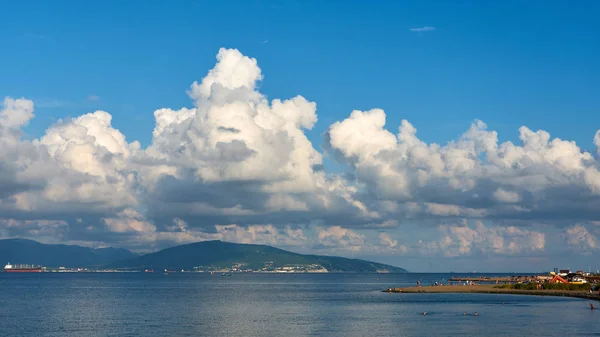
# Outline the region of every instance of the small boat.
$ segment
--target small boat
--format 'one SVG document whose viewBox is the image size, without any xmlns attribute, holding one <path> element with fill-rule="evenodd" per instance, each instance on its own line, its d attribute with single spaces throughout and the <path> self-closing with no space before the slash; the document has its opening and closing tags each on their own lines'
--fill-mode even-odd
<svg viewBox="0 0 600 337">
<path fill-rule="evenodd" d="M 154 271 L 155 270 L 147 269 L 143 272 L 149 273 L 153 273 Z"/>
<path fill-rule="evenodd" d="M 221 276 L 233 276 L 229 273 L 222 273 Z"/>
</svg>

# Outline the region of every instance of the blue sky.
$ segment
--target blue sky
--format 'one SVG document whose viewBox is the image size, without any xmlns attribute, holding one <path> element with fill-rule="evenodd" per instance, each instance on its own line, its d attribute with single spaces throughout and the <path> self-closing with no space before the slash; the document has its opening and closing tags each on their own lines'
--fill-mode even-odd
<svg viewBox="0 0 600 337">
<path fill-rule="evenodd" d="M 557 137 L 574 140 L 585 148 L 591 148 L 594 128 L 600 121 L 597 93 L 600 75 L 597 15 L 600 5 L 595 1 L 569 2 L 449 2 L 443 1 L 381 2 L 375 5 L 355 0 L 344 4 L 332 1 L 179 1 L 174 3 L 127 1 L 23 1 L 3 4 L 5 13 L 21 13 L 4 17 L 0 25 L 0 35 L 6 47 L 0 58 L 4 80 L 0 84 L 0 92 L 10 96 L 31 98 L 38 101 L 38 118 L 32 122 L 30 132 L 37 136 L 53 121 L 66 115 L 73 116 L 96 109 L 108 110 L 114 117 L 114 125 L 131 138 L 147 144 L 154 122 L 150 114 L 159 107 L 189 106 L 190 102 L 183 89 L 202 76 L 214 62 L 214 53 L 221 47 L 237 48 L 245 54 L 258 59 L 266 79 L 261 90 L 271 97 L 290 97 L 299 94 L 317 102 L 320 121 L 309 137 L 316 143 L 331 121 L 339 120 L 355 109 L 382 108 L 388 112 L 388 128 L 394 131 L 402 118 L 412 121 L 424 140 L 443 143 L 455 138 L 476 118 L 481 119 L 500 134 L 501 139 L 516 140 L 519 125 L 546 130 Z M 417 33 L 408 30 L 426 26 L 434 26 L 436 31 Z M 99 96 L 99 101 L 85 102 L 88 95 Z"/>
<path fill-rule="evenodd" d="M 301 96 L 317 104 L 318 123 L 304 133 L 316 151 L 325 153 L 324 166 L 331 177 L 342 171 L 354 174 L 345 184 L 367 192 L 357 197 L 365 206 L 377 208 L 380 219 L 360 217 L 335 222 L 336 216 L 321 209 L 313 222 L 327 226 L 323 237 L 354 242 L 354 232 L 375 239 L 383 231 L 396 241 L 394 255 L 374 249 L 361 253 L 340 251 L 342 255 L 355 254 L 389 262 L 407 253 L 413 270 L 433 258 L 413 253 L 445 248 L 441 241 L 446 234 L 460 247 L 468 233 L 453 230 L 448 221 L 472 228 L 489 242 L 501 236 L 534 237 L 544 232 L 546 245 L 570 238 L 572 246 L 582 242 L 596 250 L 597 214 L 590 210 L 600 204 L 595 191 L 597 160 L 570 158 L 537 165 L 521 172 L 554 184 L 520 189 L 480 173 L 468 173 L 478 183 L 459 187 L 446 171 L 442 176 L 457 194 L 445 193 L 439 181 L 429 187 L 441 193 L 433 196 L 426 186 L 408 196 L 381 192 L 391 181 L 378 181 L 362 164 L 374 163 L 369 154 L 339 143 L 329 145 L 323 136 L 334 122 L 347 120 L 352 110 L 384 109 L 387 120 L 385 128 L 395 135 L 403 118 L 417 128 L 420 141 L 444 145 L 458 138 L 477 119 L 484 121 L 489 129 L 497 131 L 500 142 L 511 141 L 520 146 L 519 128 L 524 125 L 535 132 L 540 128 L 561 139 L 574 142 L 597 159 L 594 135 L 600 127 L 600 25 L 597 19 L 600 3 L 593 1 L 504 1 L 500 2 L 454 1 L 369 2 L 365 1 L 172 1 L 19 1 L 2 3 L 0 69 L 0 96 L 33 100 L 36 118 L 21 126 L 22 139 L 39 139 L 55 123 L 99 110 L 112 114 L 112 128 L 125 135 L 127 142 L 140 141 L 143 150 L 152 144 L 152 131 L 155 126 L 154 110 L 192 108 L 197 104 L 187 93 L 194 81 L 201 82 L 215 63 L 220 47 L 236 49 L 245 56 L 256 59 L 264 77 L 255 89 L 269 99 Z M 97 204 L 103 213 L 58 215 L 11 213 L 15 218 L 63 220 L 69 230 L 63 241 L 124 246 L 134 249 L 156 249 L 169 242 L 138 245 L 115 239 L 115 233 L 76 235 L 73 223 L 89 223 L 90 228 L 114 218 L 140 219 L 161 231 L 174 215 L 146 214 L 159 193 L 149 196 L 135 196 L 131 207 Z M 199 221 L 208 225 L 238 222 L 240 226 L 273 224 L 277 229 L 306 225 L 291 219 L 299 214 L 270 213 L 262 219 L 210 215 L 202 217 L 183 211 L 181 217 L 188 222 Z M 410 207 L 432 203 L 446 205 L 433 216 L 405 217 L 407 210 L 383 216 L 383 201 Z M 507 215 L 502 205 L 485 206 L 493 197 L 527 208 L 528 217 Z M 143 156 L 116 167 L 132 169 L 142 177 L 145 171 L 137 166 Z M 76 132 L 65 127 L 52 129 L 67 142 Z M 349 125 L 338 128 L 337 137 L 363 132 Z M 545 218 L 543 209 L 558 209 L 563 212 L 559 220 Z M 558 191 L 573 196 L 573 207 L 561 205 Z M 337 161 L 322 149 L 327 144 L 345 157 Z M 382 160 L 379 173 L 404 165 Z M 449 207 L 486 208 L 486 213 L 456 211 Z M 374 222 L 396 221 L 409 227 L 396 225 L 373 228 Z M 540 252 L 535 251 L 527 267 L 537 265 Z M 308 252 L 328 244 L 300 245 Z M 357 125 L 377 119 L 375 115 L 364 116 Z M 441 213 L 457 215 L 459 219 L 437 218 Z M 119 155 L 133 157 L 133 150 L 118 150 Z M 469 264 L 485 268 L 490 259 Z M 387 137 L 380 130 L 369 140 Z M 427 233 L 445 233 L 439 241 Z M 73 122 L 92 129 L 88 121 Z M 443 258 L 433 268 L 447 266 Z M 380 145 L 370 142 L 366 152 Z M 529 231 L 515 233 L 511 226 Z M 144 192 L 160 185 L 144 186 Z M 306 233 L 318 232 L 308 225 Z M 492 257 L 508 264 L 510 259 Z M 48 175 L 46 186 L 54 186 Z M 90 174 L 90 167 L 78 171 Z M 492 185 L 488 198 L 484 190 Z M 559 249 L 555 256 L 565 256 Z M 535 153 L 523 157 L 537 158 Z"/>
</svg>

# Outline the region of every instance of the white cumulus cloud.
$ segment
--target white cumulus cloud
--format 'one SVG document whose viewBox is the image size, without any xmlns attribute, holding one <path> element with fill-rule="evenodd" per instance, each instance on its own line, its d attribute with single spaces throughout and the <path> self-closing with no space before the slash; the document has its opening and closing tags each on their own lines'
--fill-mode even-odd
<svg viewBox="0 0 600 337">
<path fill-rule="evenodd" d="M 597 156 L 580 148 L 575 142 L 552 137 L 547 131 L 519 127 L 519 142 L 500 142 L 496 131 L 489 130 L 485 123 L 476 119 L 464 133 L 444 144 L 428 143 L 417 136 L 417 128 L 407 120 L 388 130 L 384 110 L 351 111 L 349 117 L 332 123 L 324 135 L 324 152 L 344 165 L 344 173 L 328 171 L 321 154 L 305 134 L 318 123 L 317 104 L 302 96 L 269 99 L 258 89 L 265 78 L 257 60 L 234 49 L 219 49 L 215 66 L 189 88 L 190 107 L 158 107 L 154 112 L 155 125 L 150 145 L 143 147 L 113 126 L 111 113 L 99 109 L 52 125 L 38 139 L 26 140 L 22 130 L 34 116 L 34 103 L 26 99 L 5 98 L 0 112 L 0 214 L 0 232 L 5 236 L 62 237 L 73 242 L 115 243 L 139 249 L 211 239 L 271 244 L 306 249 L 354 252 L 387 252 L 404 253 L 415 247 L 424 253 L 435 251 L 451 256 L 480 252 L 508 255 L 546 250 L 544 226 L 565 227 L 569 244 L 595 248 L 596 238 L 577 223 L 594 221 L 600 217 L 600 163 Z M 444 222 L 441 239 L 417 241 L 410 235 L 396 236 L 394 231 L 407 222 L 432 229 Z M 592 139 L 600 152 L 600 130 Z M 411 29 L 416 32 L 433 31 L 433 26 Z M 531 223 L 542 224 L 532 231 Z"/>
<path fill-rule="evenodd" d="M 546 238 L 544 233 L 536 231 L 523 229 L 513 226 L 486 226 L 482 221 L 475 221 L 473 225 L 467 221 L 463 221 L 462 223 L 441 225 L 439 228 L 442 234 L 442 238 L 437 241 L 425 242 L 420 242 L 417 246 L 424 254 L 433 254 L 440 253 L 449 257 L 465 255 L 484 254 L 511 255 L 542 251 L 546 248 Z"/>
<path fill-rule="evenodd" d="M 598 240 L 596 236 L 589 232 L 585 226 L 579 224 L 566 229 L 566 237 L 568 245 L 572 247 L 574 250 L 579 251 L 587 252 L 596 250 L 598 246 Z"/>
<path fill-rule="evenodd" d="M 579 212 L 581 216 L 592 219 L 600 214 L 588 207 L 588 203 L 600 205 L 600 181 L 599 164 L 590 153 L 583 151 L 573 142 L 551 137 L 545 130 L 533 131 L 524 126 L 520 128 L 521 146 L 509 142 L 499 143 L 497 132 L 488 130 L 483 122 L 477 121 L 457 140 L 443 146 L 425 143 L 417 137 L 415 127 L 404 119 L 395 135 L 385 129 L 385 113 L 377 109 L 366 112 L 354 111 L 346 120 L 332 124 L 325 136 L 326 149 L 351 167 L 357 180 L 365 185 L 369 192 L 368 196 L 376 196 L 379 201 L 373 205 L 381 208 L 386 200 L 385 210 L 390 210 L 390 203 L 396 203 L 395 210 L 404 209 L 404 215 L 454 217 L 478 217 L 511 218 L 516 213 L 528 213 L 529 217 L 543 218 L 557 212 Z"/>
<path fill-rule="evenodd" d="M 379 233 L 380 244 L 383 246 L 388 246 L 392 248 L 396 247 L 398 245 L 398 241 L 391 238 L 391 236 L 387 233 Z"/>
<path fill-rule="evenodd" d="M 3 102 L 3 108 L 0 112 L 0 123 L 3 127 L 16 129 L 27 124 L 34 116 L 33 112 L 34 110 L 34 105 L 32 101 L 24 99 L 14 99 L 6 97 Z"/>
</svg>

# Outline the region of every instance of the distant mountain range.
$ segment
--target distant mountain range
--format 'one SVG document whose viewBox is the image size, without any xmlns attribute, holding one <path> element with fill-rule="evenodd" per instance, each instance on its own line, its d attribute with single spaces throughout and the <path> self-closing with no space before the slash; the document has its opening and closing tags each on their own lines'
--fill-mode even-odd
<svg viewBox="0 0 600 337">
<path fill-rule="evenodd" d="M 299 254 L 264 245 L 230 243 L 214 240 L 182 245 L 169 248 L 153 253 L 114 263 L 109 267 L 118 268 L 134 268 L 138 269 L 147 268 L 162 270 L 167 269 L 179 270 L 183 269 L 190 270 L 195 267 L 220 269 L 229 268 L 237 264 L 249 269 L 258 270 L 267 266 L 271 268 L 278 268 L 291 265 L 319 265 L 331 272 L 383 272 L 406 273 L 405 269 L 389 265 L 361 260 L 338 257 Z"/>
<path fill-rule="evenodd" d="M 58 267 L 62 266 L 75 268 L 88 267 L 100 267 L 120 260 L 133 258 L 139 255 L 125 249 L 111 248 L 102 248 L 96 249 L 74 245 L 52 244 L 43 244 L 32 240 L 20 239 L 5 239 L 0 241 L 0 263 L 25 264 L 35 264 L 50 267 Z"/>
<path fill-rule="evenodd" d="M 407 273 L 405 269 L 389 265 L 362 260 L 328 256 L 298 254 L 269 246 L 250 244 L 241 244 L 218 241 L 207 241 L 177 246 L 140 256 L 125 249 L 108 248 L 96 249 L 74 245 L 44 244 L 35 241 L 22 239 L 6 239 L 0 241 L 0 262 L 18 264 L 37 264 L 49 267 L 72 267 L 138 269 L 175 270 L 192 270 L 196 268 L 201 270 L 216 269 L 229 269 L 237 266 L 241 269 L 264 270 L 272 270 L 289 266 L 309 266 L 313 269 L 325 268 L 330 272 L 376 272 Z"/>
</svg>

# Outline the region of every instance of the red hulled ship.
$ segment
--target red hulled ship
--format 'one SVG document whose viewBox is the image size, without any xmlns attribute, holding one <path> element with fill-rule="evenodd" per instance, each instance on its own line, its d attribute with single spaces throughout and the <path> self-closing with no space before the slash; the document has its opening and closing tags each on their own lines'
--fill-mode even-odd
<svg viewBox="0 0 600 337">
<path fill-rule="evenodd" d="M 42 267 L 38 265 L 25 265 L 21 264 L 11 265 L 9 262 L 4 268 L 5 273 L 6 272 L 40 272 L 42 271 Z"/>
</svg>

